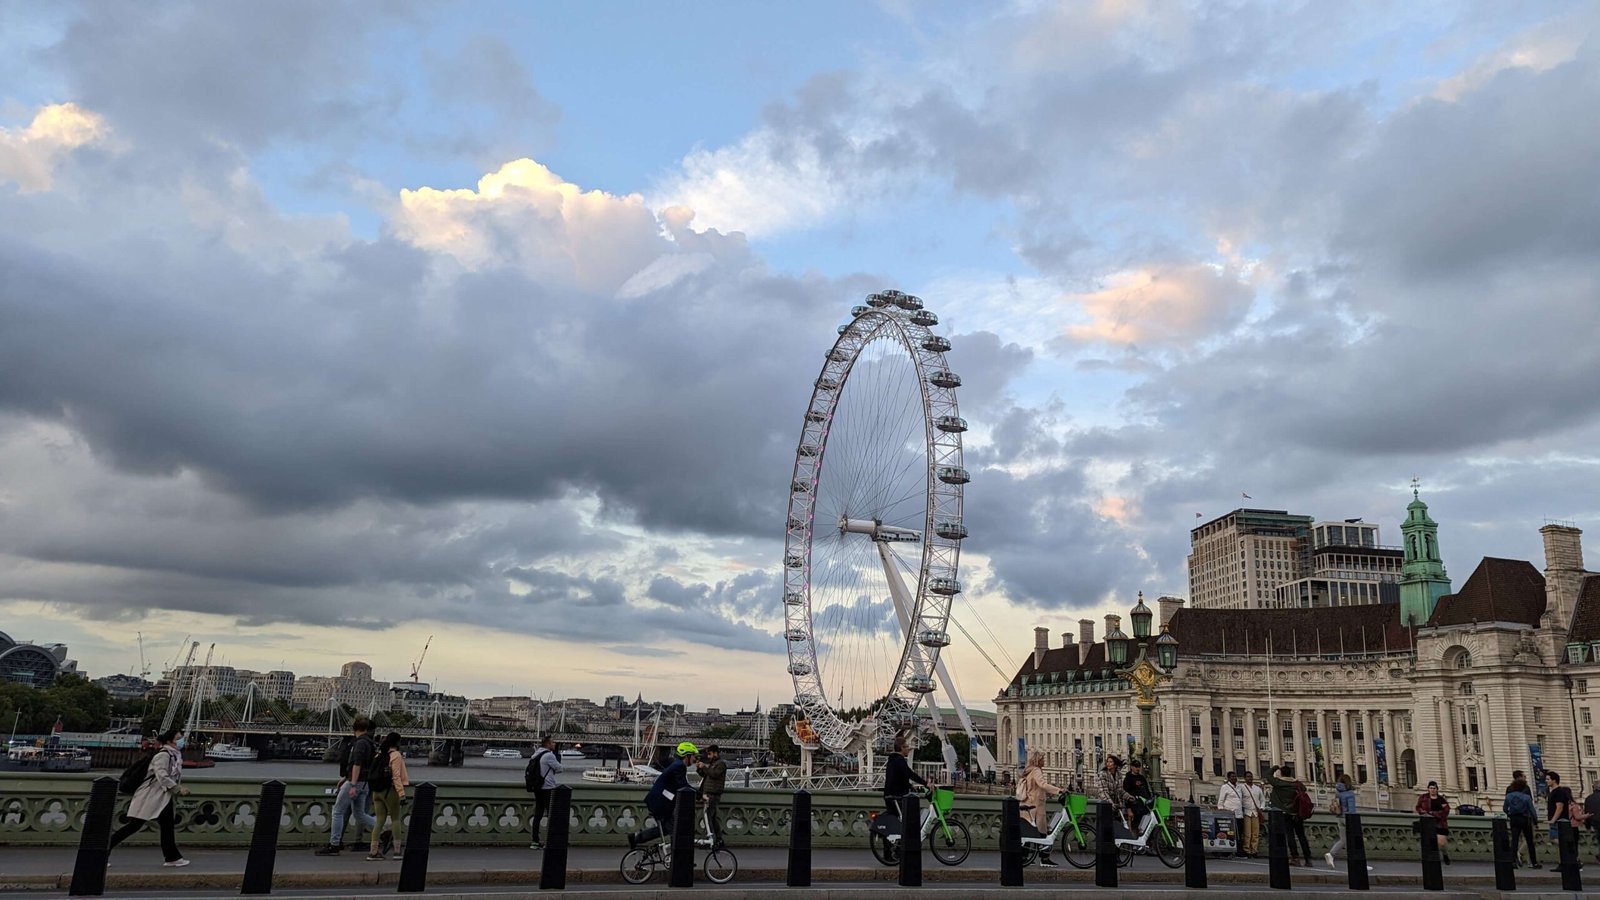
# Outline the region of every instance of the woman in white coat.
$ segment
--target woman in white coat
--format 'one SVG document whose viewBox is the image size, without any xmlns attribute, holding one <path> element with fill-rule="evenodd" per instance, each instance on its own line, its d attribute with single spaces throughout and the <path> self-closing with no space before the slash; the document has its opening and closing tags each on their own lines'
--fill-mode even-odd
<svg viewBox="0 0 1600 900">
<path fill-rule="evenodd" d="M 181 855 L 175 841 L 175 796 L 190 793 L 181 785 L 182 775 L 181 751 L 185 742 L 182 730 L 175 728 L 157 737 L 161 746 L 152 757 L 147 775 L 132 797 L 125 817 L 128 821 L 112 835 L 107 852 L 138 831 L 152 819 L 159 825 L 162 850 L 167 868 L 188 866 L 190 862 Z"/>
</svg>

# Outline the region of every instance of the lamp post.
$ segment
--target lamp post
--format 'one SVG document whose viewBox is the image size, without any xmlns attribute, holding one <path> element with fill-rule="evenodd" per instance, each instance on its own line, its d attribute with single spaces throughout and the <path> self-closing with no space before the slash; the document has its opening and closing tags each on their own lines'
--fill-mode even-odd
<svg viewBox="0 0 1600 900">
<path fill-rule="evenodd" d="M 1171 680 L 1170 672 L 1176 665 L 1178 641 L 1166 629 L 1154 643 L 1156 650 L 1156 660 L 1152 661 L 1147 654 L 1148 643 L 1141 645 L 1138 657 L 1130 667 L 1116 674 L 1128 682 L 1135 695 L 1135 703 L 1141 713 L 1141 738 L 1148 760 L 1151 782 L 1161 783 L 1160 749 L 1154 742 L 1152 715 L 1157 705 L 1156 689 L 1158 685 Z"/>
</svg>

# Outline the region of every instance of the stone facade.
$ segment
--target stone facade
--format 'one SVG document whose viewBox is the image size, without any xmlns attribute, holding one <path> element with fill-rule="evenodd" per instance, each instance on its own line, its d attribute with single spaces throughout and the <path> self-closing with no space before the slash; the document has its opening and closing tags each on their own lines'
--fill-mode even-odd
<svg viewBox="0 0 1600 900">
<path fill-rule="evenodd" d="M 1354 776 L 1362 806 L 1409 810 L 1421 785 L 1435 779 L 1456 802 L 1498 809 L 1512 770 L 1554 769 L 1582 796 L 1600 777 L 1593 722 L 1600 713 L 1600 576 L 1583 570 L 1578 528 L 1545 526 L 1545 571 L 1525 561 L 1485 558 L 1457 592 L 1441 597 L 1424 625 L 1405 628 L 1398 604 L 1261 611 L 1183 608 L 1174 598 L 1161 599 L 1163 625 L 1180 644 L 1172 681 L 1160 687 L 1153 731 L 1167 785 L 1174 796 L 1213 799 L 1224 772 L 1286 766 L 1310 783 L 1327 786 L 1340 771 Z M 1056 776 L 1067 780 L 1094 771 L 1106 749 L 1127 750 L 1128 735 L 1141 735 L 1129 689 L 1116 673 L 1105 643 L 1092 643 L 1092 633 L 1056 648 L 1038 645 L 997 699 L 1000 763 L 1018 766 L 1019 748 L 1043 750 Z M 1153 641 L 1131 641 L 1127 653 L 1154 655 Z"/>
</svg>

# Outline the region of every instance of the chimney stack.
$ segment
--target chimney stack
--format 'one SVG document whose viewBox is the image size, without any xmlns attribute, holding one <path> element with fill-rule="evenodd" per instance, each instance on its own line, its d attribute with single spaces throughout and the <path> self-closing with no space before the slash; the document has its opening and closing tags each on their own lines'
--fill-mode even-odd
<svg viewBox="0 0 1600 900">
<path fill-rule="evenodd" d="M 1044 655 L 1048 649 L 1049 631 L 1045 626 L 1035 627 L 1035 643 L 1033 654 L 1034 671 L 1037 672 L 1041 668 Z"/>
<path fill-rule="evenodd" d="M 1081 666 L 1087 659 L 1091 648 L 1094 642 L 1094 622 L 1090 619 L 1079 619 L 1079 652 L 1078 661 Z"/>
<path fill-rule="evenodd" d="M 1120 630 L 1120 615 L 1108 614 L 1105 616 L 1106 634 L 1107 638 Z"/>
<path fill-rule="evenodd" d="M 1061 633 L 1062 647 L 1064 649 L 1073 645 L 1074 641 L 1073 634 L 1069 631 L 1064 631 Z"/>
<path fill-rule="evenodd" d="M 1159 611 L 1158 621 L 1159 625 L 1158 631 L 1165 631 L 1170 623 L 1172 616 L 1185 605 L 1184 599 L 1168 596 L 1162 596 L 1157 600 Z"/>
<path fill-rule="evenodd" d="M 1551 626 L 1564 630 L 1570 628 L 1572 616 L 1584 576 L 1580 529 L 1574 526 L 1561 524 L 1547 524 L 1539 530 L 1544 539 L 1547 606 L 1546 614 Z"/>
</svg>

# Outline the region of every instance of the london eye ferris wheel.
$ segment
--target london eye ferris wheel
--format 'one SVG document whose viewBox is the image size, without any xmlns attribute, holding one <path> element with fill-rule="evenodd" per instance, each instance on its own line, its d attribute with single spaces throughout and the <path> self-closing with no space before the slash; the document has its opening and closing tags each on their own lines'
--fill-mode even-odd
<svg viewBox="0 0 1600 900">
<path fill-rule="evenodd" d="M 805 413 L 790 486 L 783 562 L 785 631 L 796 706 L 820 745 L 836 752 L 884 742 L 895 730 L 910 726 L 939 679 L 952 699 L 957 699 L 939 659 L 950 642 L 951 604 L 962 589 L 958 561 L 967 530 L 963 520 L 963 487 L 970 478 L 962 457 L 962 436 L 968 426 L 959 414 L 956 392 L 962 381 L 945 362 L 951 341 L 931 331 L 939 319 L 917 297 L 891 290 L 869 295 L 853 312 L 826 355 Z"/>
</svg>

